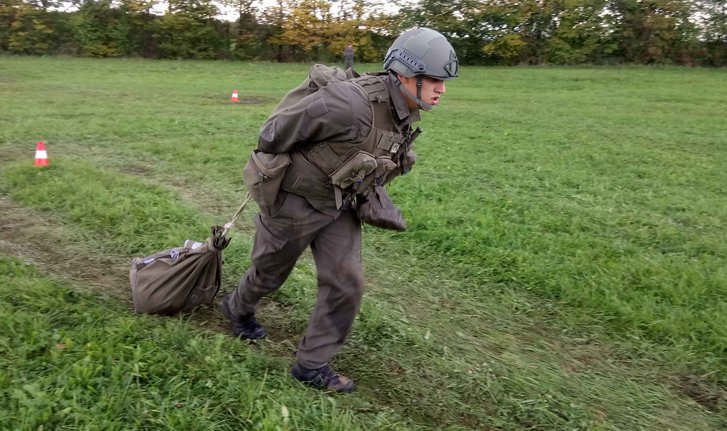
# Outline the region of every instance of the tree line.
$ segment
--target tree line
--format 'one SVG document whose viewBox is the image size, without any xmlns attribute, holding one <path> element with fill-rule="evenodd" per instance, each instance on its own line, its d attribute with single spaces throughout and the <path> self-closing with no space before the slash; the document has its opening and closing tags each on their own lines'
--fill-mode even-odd
<svg viewBox="0 0 727 431">
<path fill-rule="evenodd" d="M 433 27 L 449 38 L 463 64 L 519 65 L 559 64 L 672 64 L 706 66 L 727 66 L 727 0 L 415 0 L 405 1 L 394 9 L 377 0 L 216 0 L 73 0 L 65 2 L 50 0 L 0 0 L 0 52 L 30 55 L 65 55 L 95 57 L 125 57 L 324 62 L 338 61 L 347 42 L 354 43 L 357 62 L 380 62 L 393 39 L 403 30 L 418 26 Z"/>
</svg>

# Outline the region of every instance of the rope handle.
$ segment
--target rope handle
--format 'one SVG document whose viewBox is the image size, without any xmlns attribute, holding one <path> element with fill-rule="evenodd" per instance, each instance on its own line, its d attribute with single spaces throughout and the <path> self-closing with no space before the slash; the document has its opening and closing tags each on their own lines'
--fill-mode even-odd
<svg viewBox="0 0 727 431">
<path fill-rule="evenodd" d="M 224 225 L 224 229 L 222 233 L 223 237 L 227 235 L 228 231 L 232 228 L 244 209 L 247 204 L 251 198 L 250 193 L 248 192 L 242 204 L 237 210 L 230 221 Z"/>
</svg>

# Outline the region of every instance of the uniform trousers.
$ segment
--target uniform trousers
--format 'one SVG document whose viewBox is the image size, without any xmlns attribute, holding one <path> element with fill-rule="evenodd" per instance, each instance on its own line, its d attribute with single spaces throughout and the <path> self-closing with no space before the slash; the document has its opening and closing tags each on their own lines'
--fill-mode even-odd
<svg viewBox="0 0 727 431">
<path fill-rule="evenodd" d="M 256 232 L 251 257 L 251 265 L 242 278 L 236 291 L 230 298 L 229 303 L 232 313 L 239 316 L 254 312 L 256 304 L 264 296 L 278 289 L 286 280 L 302 253 L 310 246 L 316 266 L 318 288 L 317 299 L 304 337 L 299 344 L 297 359 L 300 365 L 307 368 L 318 368 L 326 365 L 341 348 L 359 310 L 363 293 L 363 280 L 361 260 L 361 223 L 353 210 L 347 209 L 338 210 L 333 217 L 317 211 L 302 196 L 282 191 L 275 205 L 260 211 L 255 220 Z"/>
</svg>

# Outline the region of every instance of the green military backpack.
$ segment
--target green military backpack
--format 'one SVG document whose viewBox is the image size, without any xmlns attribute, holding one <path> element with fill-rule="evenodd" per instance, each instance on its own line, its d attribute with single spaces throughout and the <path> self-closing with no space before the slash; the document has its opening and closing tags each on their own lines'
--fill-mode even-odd
<svg viewBox="0 0 727 431">
<path fill-rule="evenodd" d="M 257 204 L 262 207 L 273 205 L 275 201 L 288 167 L 291 163 L 290 155 L 286 153 L 278 154 L 270 154 L 254 149 L 243 170 L 243 179 L 248 191 Z M 310 70 L 305 80 L 287 93 L 275 108 L 271 116 L 296 103 L 303 98 L 317 91 L 330 83 L 339 82 L 354 78 L 359 76 L 351 69 L 345 71 L 335 66 L 331 67 L 321 64 L 315 64 Z"/>
</svg>

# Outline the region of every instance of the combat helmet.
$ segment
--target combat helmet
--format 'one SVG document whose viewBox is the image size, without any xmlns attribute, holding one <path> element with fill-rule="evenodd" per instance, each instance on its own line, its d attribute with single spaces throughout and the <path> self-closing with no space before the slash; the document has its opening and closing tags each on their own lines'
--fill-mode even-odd
<svg viewBox="0 0 727 431">
<path fill-rule="evenodd" d="M 416 28 L 403 32 L 392 44 L 384 59 L 384 70 L 389 70 L 405 76 L 424 75 L 443 80 L 456 78 L 459 71 L 459 62 L 452 46 L 442 34 L 437 31 L 427 28 Z"/>
<path fill-rule="evenodd" d="M 393 43 L 386 54 L 383 65 L 384 70 L 407 77 L 419 76 L 428 76 L 443 80 L 449 80 L 458 76 L 459 68 L 459 62 L 452 46 L 442 34 L 434 30 L 426 28 L 416 28 L 404 32 Z M 430 110 L 434 107 L 420 100 L 421 92 L 421 79 L 418 77 L 417 84 L 418 89 L 416 99 L 418 105 L 424 109 Z M 397 78 L 397 83 L 402 90 L 409 93 L 401 84 Z"/>
</svg>

